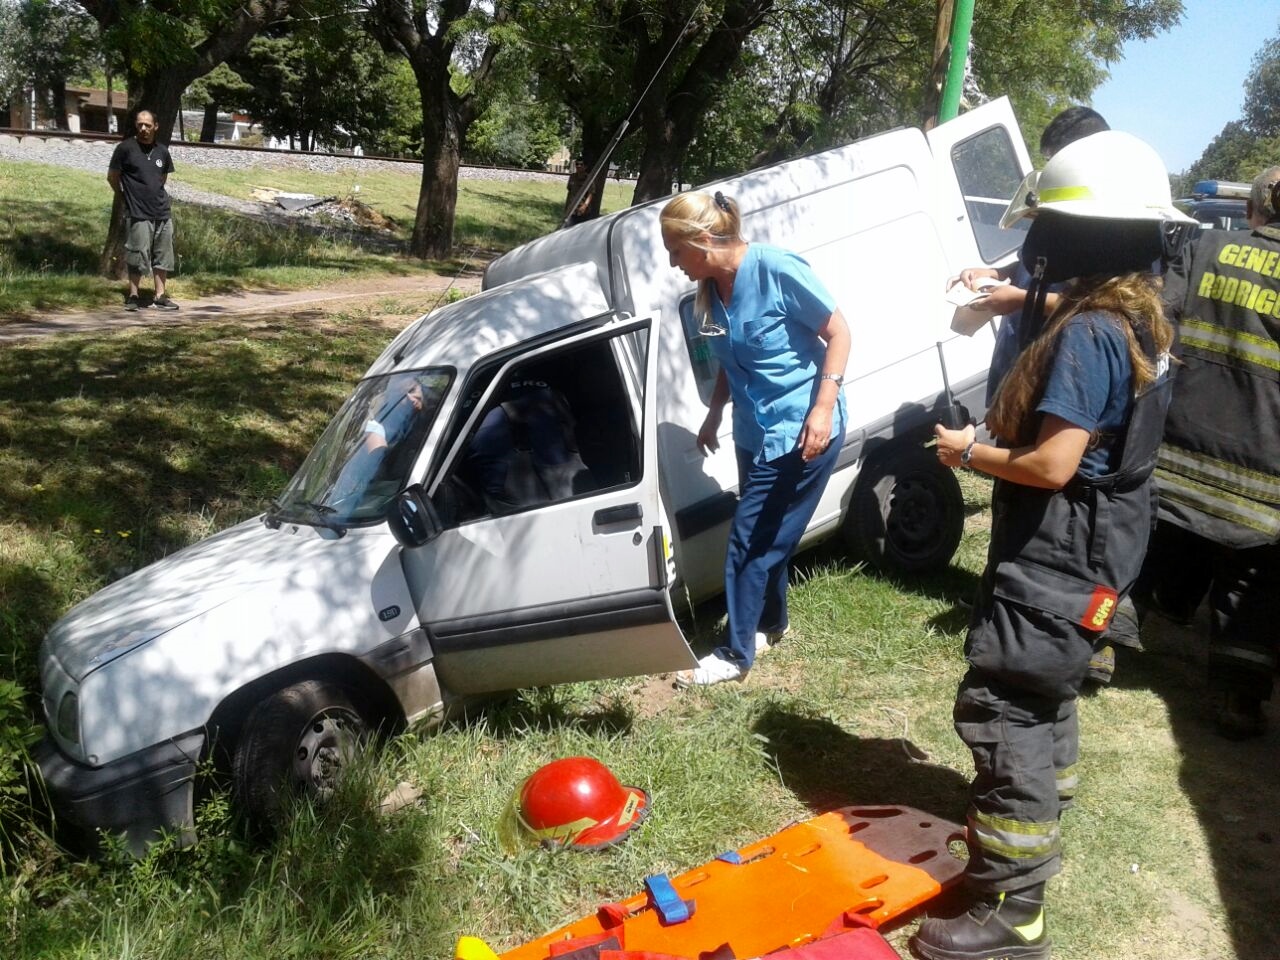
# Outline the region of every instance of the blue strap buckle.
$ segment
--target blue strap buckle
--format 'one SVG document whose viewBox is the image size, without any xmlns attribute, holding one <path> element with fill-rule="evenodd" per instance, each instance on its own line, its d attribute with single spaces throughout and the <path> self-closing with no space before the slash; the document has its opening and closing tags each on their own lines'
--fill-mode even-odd
<svg viewBox="0 0 1280 960">
<path fill-rule="evenodd" d="M 659 914 L 662 924 L 667 925 L 681 923 L 690 919 L 692 912 L 691 905 L 678 895 L 668 877 L 664 873 L 645 877 L 644 885 L 652 906 Z"/>
</svg>

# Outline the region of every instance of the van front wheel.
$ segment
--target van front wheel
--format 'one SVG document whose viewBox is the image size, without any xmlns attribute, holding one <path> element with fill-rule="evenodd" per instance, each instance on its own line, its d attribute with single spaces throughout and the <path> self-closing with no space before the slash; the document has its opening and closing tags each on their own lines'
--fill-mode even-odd
<svg viewBox="0 0 1280 960">
<path fill-rule="evenodd" d="M 326 802 L 370 731 L 348 693 L 339 685 L 311 679 L 285 688 L 260 702 L 247 716 L 233 758 L 234 788 L 242 812 L 254 824 L 262 828 L 278 825 L 284 820 L 293 796 L 306 796 L 318 802 Z"/>
<path fill-rule="evenodd" d="M 963 532 L 965 509 L 962 491 L 953 471 L 939 463 L 932 450 L 909 444 L 901 444 L 874 457 L 861 469 L 844 526 L 845 538 L 860 555 L 883 572 L 898 574 L 917 574 L 946 567 L 958 546 Z"/>
</svg>

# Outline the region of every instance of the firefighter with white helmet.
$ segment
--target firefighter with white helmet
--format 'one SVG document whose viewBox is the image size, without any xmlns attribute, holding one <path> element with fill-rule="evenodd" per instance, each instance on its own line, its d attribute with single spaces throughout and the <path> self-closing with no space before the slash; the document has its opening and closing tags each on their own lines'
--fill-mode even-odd
<svg viewBox="0 0 1280 960">
<path fill-rule="evenodd" d="M 977 443 L 974 430 L 937 429 L 939 458 L 949 466 L 966 466 L 996 477 L 990 550 L 964 648 L 969 669 L 960 685 L 953 712 L 957 732 L 973 752 L 976 774 L 970 790 L 968 885 L 976 898 L 971 909 L 957 918 L 925 920 L 912 943 L 927 960 L 981 960 L 998 957 L 1047 958 L 1050 952 L 1043 907 L 1045 881 L 1060 870 L 1059 817 L 1074 793 L 1079 738 L 1075 706 L 1094 644 L 1136 579 L 1152 525 L 1153 469 L 1169 395 L 1168 354 L 1174 331 L 1162 314 L 1158 278 L 1150 271 L 1170 244 L 1171 224 L 1191 222 L 1172 206 L 1165 167 L 1150 146 L 1127 134 L 1107 130 L 1066 146 L 1025 183 L 1006 214 L 1006 222 L 1034 216 L 1020 255 L 1033 277 L 1018 329 L 1022 350 L 988 412 L 987 424 L 998 444 Z M 1051 315 L 1043 317 L 1046 286 L 1067 282 Z"/>
</svg>

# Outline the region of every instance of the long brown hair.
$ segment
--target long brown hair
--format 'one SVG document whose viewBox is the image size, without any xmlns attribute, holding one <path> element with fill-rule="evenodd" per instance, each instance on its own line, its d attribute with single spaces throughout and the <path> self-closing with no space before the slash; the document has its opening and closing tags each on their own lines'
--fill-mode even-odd
<svg viewBox="0 0 1280 960">
<path fill-rule="evenodd" d="M 1121 319 L 1132 369 L 1132 388 L 1137 394 L 1156 378 L 1156 368 L 1139 343 L 1138 331 L 1150 331 L 1157 355 L 1167 352 L 1173 340 L 1173 328 L 1164 315 L 1160 295 L 1162 280 L 1151 273 L 1130 273 L 1117 276 L 1083 278 L 1075 281 L 1060 294 L 1059 304 L 1047 322 L 1045 331 L 1022 352 L 1001 385 L 987 417 L 987 425 L 992 434 L 1014 447 L 1034 444 L 1039 431 L 1040 416 L 1036 409 L 1043 395 L 1050 368 L 1062 330 L 1072 317 L 1091 311 L 1104 311 Z"/>
</svg>

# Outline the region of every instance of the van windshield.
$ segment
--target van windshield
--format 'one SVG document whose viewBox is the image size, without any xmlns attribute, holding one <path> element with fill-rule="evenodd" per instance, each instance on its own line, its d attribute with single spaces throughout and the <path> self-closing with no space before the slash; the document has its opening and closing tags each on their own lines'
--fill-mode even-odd
<svg viewBox="0 0 1280 960">
<path fill-rule="evenodd" d="M 444 368 L 396 372 L 360 382 L 266 516 L 269 522 L 299 522 L 341 531 L 351 524 L 382 519 L 389 501 L 408 483 L 408 475 L 449 386 L 452 373 Z"/>
</svg>

